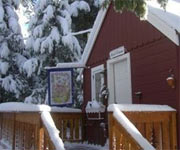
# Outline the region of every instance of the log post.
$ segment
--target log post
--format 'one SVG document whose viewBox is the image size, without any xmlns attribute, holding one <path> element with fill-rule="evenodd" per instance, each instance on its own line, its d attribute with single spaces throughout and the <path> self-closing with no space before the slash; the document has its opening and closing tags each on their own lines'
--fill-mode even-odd
<svg viewBox="0 0 180 150">
<path fill-rule="evenodd" d="M 12 145 L 12 149 L 15 150 L 15 148 L 16 142 L 15 144 L 16 140 L 15 137 L 16 139 L 16 113 L 13 113 L 13 134 Z"/>
<path fill-rule="evenodd" d="M 109 132 L 109 149 L 112 150 L 113 148 L 113 134 L 114 130 L 113 132 L 114 126 L 113 114 L 114 113 L 110 112 L 108 114 L 108 123 L 109 121 L 108 126 L 109 130 L 108 128 Z"/>
<path fill-rule="evenodd" d="M 170 126 L 170 133 L 171 147 L 172 150 L 176 150 L 177 148 L 177 138 L 176 123 L 176 112 L 172 112 Z"/>
</svg>

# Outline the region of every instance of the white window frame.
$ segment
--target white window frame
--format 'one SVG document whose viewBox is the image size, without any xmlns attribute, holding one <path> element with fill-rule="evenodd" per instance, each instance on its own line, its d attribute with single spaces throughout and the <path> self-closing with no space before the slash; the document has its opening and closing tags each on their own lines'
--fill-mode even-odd
<svg viewBox="0 0 180 150">
<path fill-rule="evenodd" d="M 95 88 L 96 90 L 95 85 L 96 85 L 95 82 L 95 78 L 94 77 L 96 73 L 104 72 L 104 64 L 97 66 L 92 68 L 91 71 L 91 100 L 96 100 L 96 95 Z"/>
</svg>

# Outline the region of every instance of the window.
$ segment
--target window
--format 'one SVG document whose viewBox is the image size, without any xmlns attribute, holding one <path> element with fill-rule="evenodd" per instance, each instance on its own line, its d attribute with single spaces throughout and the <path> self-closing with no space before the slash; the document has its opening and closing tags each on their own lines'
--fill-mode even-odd
<svg viewBox="0 0 180 150">
<path fill-rule="evenodd" d="M 100 66 L 95 67 L 91 69 L 91 90 L 92 100 L 95 100 L 100 102 L 101 100 L 101 89 L 103 88 L 104 84 L 104 65 L 100 65 Z"/>
</svg>

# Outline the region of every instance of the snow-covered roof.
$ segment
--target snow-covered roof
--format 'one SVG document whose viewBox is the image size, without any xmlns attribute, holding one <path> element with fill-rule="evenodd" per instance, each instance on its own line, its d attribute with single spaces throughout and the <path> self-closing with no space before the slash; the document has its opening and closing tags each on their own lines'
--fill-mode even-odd
<svg viewBox="0 0 180 150">
<path fill-rule="evenodd" d="M 108 110 L 109 112 L 114 111 L 115 108 L 120 110 L 123 111 L 148 111 L 152 112 L 157 111 L 177 111 L 171 107 L 167 105 L 153 105 L 147 104 L 149 105 L 143 104 L 112 104 L 108 106 Z"/>
<path fill-rule="evenodd" d="M 168 2 L 165 10 L 161 7 L 160 6 L 156 1 L 147 1 L 148 7 L 148 12 L 147 21 L 149 22 L 165 35 L 172 41 L 177 45 L 179 45 L 180 25 L 180 1 L 178 0 L 169 0 Z"/>
<path fill-rule="evenodd" d="M 160 31 L 165 35 L 178 46 L 180 45 L 179 41 L 180 29 L 180 1 L 178 0 L 169 0 L 166 7 L 166 10 L 165 10 L 159 6 L 161 5 L 159 4 L 155 1 L 150 1 L 147 3 L 148 7 L 148 10 L 147 21 L 157 28 Z M 86 64 L 89 56 L 93 47 L 98 34 L 100 30 L 102 24 L 106 15 L 108 8 L 106 9 L 101 9 L 98 14 L 94 23 L 93 28 L 91 32 L 87 43 L 83 54 L 81 59 L 82 63 Z"/>
<path fill-rule="evenodd" d="M 85 64 L 80 61 L 81 62 L 71 62 L 63 63 L 59 63 L 54 67 L 47 67 L 44 69 L 50 69 L 63 68 L 85 68 Z"/>
<path fill-rule="evenodd" d="M 70 108 L 64 107 L 51 107 L 47 105 L 42 104 L 44 105 L 37 104 L 39 105 L 34 104 L 30 104 L 15 102 L 8 102 L 6 103 L 1 103 L 0 106 L 0 112 L 40 112 L 44 111 L 51 112 L 74 112 L 78 113 L 83 112 L 79 109 Z"/>
</svg>

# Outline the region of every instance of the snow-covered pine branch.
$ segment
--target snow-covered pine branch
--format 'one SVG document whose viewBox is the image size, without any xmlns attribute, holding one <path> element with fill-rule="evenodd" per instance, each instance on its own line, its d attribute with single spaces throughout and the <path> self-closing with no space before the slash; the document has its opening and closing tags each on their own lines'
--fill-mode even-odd
<svg viewBox="0 0 180 150">
<path fill-rule="evenodd" d="M 0 0 L 0 79 L 1 83 L 0 86 L 0 90 L 3 91 L 1 94 L 2 101 L 7 101 L 12 100 L 10 101 L 23 100 L 19 98 L 24 96 L 22 95 L 25 95 L 25 89 L 27 89 L 27 83 L 25 78 L 22 73 L 22 65 L 21 63 L 25 62 L 26 58 L 23 56 L 24 46 L 23 38 L 21 34 L 21 30 L 18 21 L 18 17 L 15 10 L 17 9 L 20 3 L 19 0 Z"/>
<path fill-rule="evenodd" d="M 29 52 L 29 59 L 23 64 L 23 69 L 26 74 L 28 78 L 32 79 L 32 87 L 31 94 L 27 97 L 26 101 L 34 101 L 36 97 L 39 100 L 44 101 L 46 95 L 47 81 L 47 76 L 45 68 L 47 66 L 54 66 L 61 62 L 68 62 L 77 61 L 81 58 L 82 49 L 76 35 L 84 34 L 85 33 L 90 32 L 90 29 L 79 32 L 73 32 L 72 26 L 75 26 L 72 17 L 77 17 L 81 13 L 86 13 L 90 11 L 90 7 L 89 7 L 88 3 L 83 0 L 78 1 L 74 1 L 71 3 L 67 0 L 38 0 L 35 6 L 35 12 L 29 23 L 29 27 L 30 35 L 27 40 L 26 45 L 27 52 Z M 37 88 L 44 89 L 40 92 L 38 92 Z"/>
<path fill-rule="evenodd" d="M 75 36 L 87 33 L 91 32 L 92 28 L 89 29 L 77 32 L 73 32 L 71 33 L 74 37 Z"/>
</svg>

